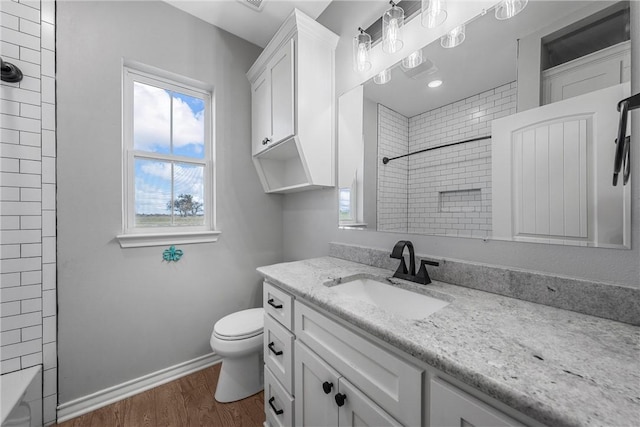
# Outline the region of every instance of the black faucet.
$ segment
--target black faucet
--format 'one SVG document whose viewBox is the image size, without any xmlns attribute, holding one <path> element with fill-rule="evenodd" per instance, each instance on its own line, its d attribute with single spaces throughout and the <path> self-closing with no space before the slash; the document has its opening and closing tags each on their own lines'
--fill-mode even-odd
<svg viewBox="0 0 640 427">
<path fill-rule="evenodd" d="M 400 264 L 393 276 L 394 277 L 422 284 L 427 284 L 432 283 L 426 268 L 426 264 L 438 266 L 438 262 L 421 259 L 420 267 L 418 273 L 415 272 L 415 256 L 413 244 L 409 241 L 398 241 L 395 245 L 390 256 L 391 258 L 400 259 Z M 405 246 L 409 248 L 410 265 L 408 271 L 403 255 Z"/>
</svg>

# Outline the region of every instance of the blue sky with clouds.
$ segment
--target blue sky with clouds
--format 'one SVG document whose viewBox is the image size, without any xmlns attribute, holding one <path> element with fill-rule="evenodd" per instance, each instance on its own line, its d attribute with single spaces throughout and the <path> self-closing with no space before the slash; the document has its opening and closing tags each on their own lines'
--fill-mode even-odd
<svg viewBox="0 0 640 427">
<path fill-rule="evenodd" d="M 205 101 L 202 99 L 140 83 L 134 82 L 134 149 L 151 153 L 170 154 L 196 159 L 203 159 L 205 154 L 204 137 L 205 128 L 204 124 Z M 147 159 L 137 158 L 134 165 L 135 175 L 135 214 L 170 214 L 166 207 L 171 198 L 171 186 L 173 181 L 174 196 L 184 193 L 193 195 L 195 200 L 202 202 L 204 197 L 203 178 L 204 171 L 202 166 L 181 162 L 173 163 Z"/>
</svg>

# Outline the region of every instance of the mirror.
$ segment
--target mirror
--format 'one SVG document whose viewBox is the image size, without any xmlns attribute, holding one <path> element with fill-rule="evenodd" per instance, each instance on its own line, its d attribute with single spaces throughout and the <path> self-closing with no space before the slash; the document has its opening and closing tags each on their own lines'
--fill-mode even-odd
<svg viewBox="0 0 640 427">
<path fill-rule="evenodd" d="M 401 63 L 390 68 L 391 82 L 380 85 L 371 80 L 339 97 L 339 163 L 338 170 L 340 227 L 382 231 L 600 247 L 630 248 L 630 185 L 611 185 L 618 121 L 617 102 L 630 96 L 630 43 L 629 2 L 589 1 L 531 1 L 521 13 L 508 20 L 497 21 L 493 9 L 465 24 L 465 42 L 454 48 L 443 48 L 440 39 L 422 48 L 423 63 L 411 69 Z M 439 80 L 443 83 L 431 89 L 428 83 Z"/>
</svg>

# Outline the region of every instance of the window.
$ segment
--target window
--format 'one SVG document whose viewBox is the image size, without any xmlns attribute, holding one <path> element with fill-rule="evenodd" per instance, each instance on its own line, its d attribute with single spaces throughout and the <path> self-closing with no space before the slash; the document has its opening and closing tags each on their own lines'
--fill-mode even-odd
<svg viewBox="0 0 640 427">
<path fill-rule="evenodd" d="M 219 232 L 214 231 L 213 148 L 211 141 L 212 96 L 210 92 L 181 82 L 125 67 L 123 93 L 123 166 L 124 170 L 123 221 L 123 234 L 117 237 L 122 247 L 146 246 L 216 241 Z"/>
</svg>

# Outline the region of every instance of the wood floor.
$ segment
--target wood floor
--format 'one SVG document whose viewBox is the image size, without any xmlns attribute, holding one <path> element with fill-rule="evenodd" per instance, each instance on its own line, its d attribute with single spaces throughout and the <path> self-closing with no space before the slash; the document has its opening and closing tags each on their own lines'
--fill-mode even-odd
<svg viewBox="0 0 640 427">
<path fill-rule="evenodd" d="M 262 426 L 265 420 L 264 407 L 264 391 L 237 402 L 222 404 L 215 401 L 214 394 L 221 364 L 216 365 L 107 406 L 57 425 L 61 427 L 130 427 L 147 426 L 151 427 L 168 426 L 200 426 L 243 427 Z"/>
</svg>

